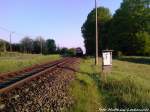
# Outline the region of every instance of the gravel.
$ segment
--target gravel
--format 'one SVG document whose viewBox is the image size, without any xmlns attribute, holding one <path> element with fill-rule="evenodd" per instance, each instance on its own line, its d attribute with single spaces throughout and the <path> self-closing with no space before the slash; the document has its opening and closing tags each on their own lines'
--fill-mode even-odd
<svg viewBox="0 0 150 112">
<path fill-rule="evenodd" d="M 73 69 L 75 68 L 75 64 L 71 63 L 72 64 L 68 64 L 61 66 L 60 66 L 54 71 L 56 72 L 51 72 L 44 74 L 37 79 L 24 84 L 24 85 L 19 88 L 17 88 L 13 90 L 6 94 L 0 94 L 0 112 L 59 112 L 64 111 L 72 106 L 74 102 L 72 98 L 69 94 L 68 92 L 69 90 L 69 83 L 75 78 Z"/>
</svg>

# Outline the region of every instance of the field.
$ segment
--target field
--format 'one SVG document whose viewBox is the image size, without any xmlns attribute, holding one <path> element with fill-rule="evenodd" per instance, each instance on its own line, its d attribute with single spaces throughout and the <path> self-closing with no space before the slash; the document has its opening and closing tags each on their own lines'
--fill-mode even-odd
<svg viewBox="0 0 150 112">
<path fill-rule="evenodd" d="M 0 56 L 0 73 L 14 71 L 19 70 L 23 68 L 31 66 L 37 64 L 44 63 L 44 62 L 56 60 L 60 58 L 60 56 L 58 55 L 46 55 L 30 54 L 14 53 L 1 53 Z"/>
<path fill-rule="evenodd" d="M 93 112 L 102 111 L 102 109 L 108 109 L 112 108 L 113 109 L 117 108 L 124 109 L 150 109 L 150 58 L 148 57 L 121 57 L 123 58 L 113 60 L 113 68 L 111 73 L 107 75 L 106 79 L 105 81 L 103 77 L 102 79 L 100 64 L 97 68 L 94 64 L 94 58 L 92 58 L 82 59 L 82 61 L 78 71 L 77 72 L 75 81 L 71 84 L 70 89 L 70 95 L 74 96 L 75 103 L 71 109 L 68 111 L 77 112 Z"/>
<path fill-rule="evenodd" d="M 112 72 L 106 75 L 106 79 L 102 76 L 104 76 L 101 72 L 101 58 L 100 61 L 100 65 L 95 67 L 94 62 L 94 58 L 90 57 L 87 57 L 83 59 L 81 59 L 81 63 L 78 70 L 74 70 L 76 71 L 75 78 L 76 76 L 75 80 L 72 81 L 70 86 L 69 87 L 69 94 L 72 96 L 74 103 L 71 108 L 69 108 L 68 112 L 94 112 L 101 111 L 107 109 L 142 109 L 150 109 L 150 57 L 145 57 L 125 56 L 117 59 L 113 59 L 113 65 Z M 0 54 L 0 73 L 18 70 L 32 65 L 54 60 L 61 58 L 59 55 L 42 55 L 30 54 L 12 53 L 8 53 L 6 54 Z"/>
</svg>

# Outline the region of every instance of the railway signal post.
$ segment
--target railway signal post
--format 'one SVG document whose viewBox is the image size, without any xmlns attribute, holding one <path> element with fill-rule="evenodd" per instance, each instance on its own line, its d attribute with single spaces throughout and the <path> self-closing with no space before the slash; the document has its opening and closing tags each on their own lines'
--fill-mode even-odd
<svg viewBox="0 0 150 112">
<path fill-rule="evenodd" d="M 105 73 L 110 72 L 112 68 L 112 50 L 103 50 L 102 53 L 102 72 Z"/>
</svg>

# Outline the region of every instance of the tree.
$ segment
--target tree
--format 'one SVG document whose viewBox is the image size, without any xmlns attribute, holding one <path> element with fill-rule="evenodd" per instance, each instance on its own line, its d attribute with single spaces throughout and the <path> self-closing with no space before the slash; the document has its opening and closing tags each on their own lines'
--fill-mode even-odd
<svg viewBox="0 0 150 112">
<path fill-rule="evenodd" d="M 68 49 L 68 55 L 71 56 L 75 56 L 76 54 L 76 49 L 75 48 L 72 48 Z"/>
<path fill-rule="evenodd" d="M 149 36 L 148 32 L 140 32 L 136 33 L 136 37 L 135 35 L 137 41 L 136 42 L 138 43 L 134 44 L 138 46 L 135 46 L 137 54 L 142 55 L 149 55 L 150 57 L 150 34 Z"/>
<path fill-rule="evenodd" d="M 15 44 L 12 44 L 12 51 L 19 52 L 21 51 L 21 44 L 17 43 L 13 43 Z M 31 52 L 30 51 L 30 53 L 31 53 Z"/>
<path fill-rule="evenodd" d="M 40 53 L 45 53 L 46 48 L 45 47 L 45 39 L 44 41 L 43 37 L 39 36 L 34 40 L 33 45 L 33 53 L 39 54 Z"/>
<path fill-rule="evenodd" d="M 54 40 L 53 39 L 49 39 L 47 40 L 46 41 L 46 52 L 47 54 L 51 54 L 56 52 L 56 45 Z"/>
<path fill-rule="evenodd" d="M 21 44 L 23 52 L 27 53 L 31 53 L 33 49 L 33 41 L 30 37 L 26 36 L 28 37 L 24 37 L 21 41 Z"/>
<path fill-rule="evenodd" d="M 58 46 L 56 46 L 56 52 L 57 54 L 61 54 L 61 48 Z"/>
<path fill-rule="evenodd" d="M 10 43 L 2 39 L 0 39 L 0 52 L 5 52 L 9 50 L 10 50 L 9 44 Z"/>
<path fill-rule="evenodd" d="M 84 39 L 85 49 L 86 47 L 86 53 L 90 55 L 94 55 L 95 53 L 95 9 L 94 9 L 88 14 L 87 19 L 83 25 L 81 29 L 82 35 Z M 99 7 L 97 10 L 98 16 L 98 29 L 99 37 L 98 35 L 99 39 L 99 49 L 101 50 L 107 48 L 108 44 L 107 46 L 108 34 L 107 36 L 108 32 L 108 28 L 107 28 L 109 24 L 108 24 L 111 19 L 111 15 L 109 9 L 103 7 Z"/>
<path fill-rule="evenodd" d="M 3 52 L 5 48 L 5 44 L 4 40 L 0 39 L 0 53 L 2 50 Z"/>
<path fill-rule="evenodd" d="M 68 52 L 68 48 L 64 47 L 60 49 L 60 54 L 63 55 L 67 55 Z"/>
<path fill-rule="evenodd" d="M 143 45 L 142 41 L 149 41 L 150 35 L 150 1 L 148 0 L 123 0 L 123 2 L 121 5 L 121 6 L 116 12 L 111 22 L 111 27 L 109 33 L 110 38 L 111 36 L 110 47 L 113 49 L 118 51 L 122 51 L 124 54 L 131 55 L 143 55 L 148 52 L 150 52 L 150 51 L 147 51 L 149 48 L 149 46 L 147 45 Z M 150 42 L 144 42 L 146 44 Z M 147 49 L 146 51 L 143 49 Z M 141 36 L 142 35 L 144 36 Z"/>
</svg>

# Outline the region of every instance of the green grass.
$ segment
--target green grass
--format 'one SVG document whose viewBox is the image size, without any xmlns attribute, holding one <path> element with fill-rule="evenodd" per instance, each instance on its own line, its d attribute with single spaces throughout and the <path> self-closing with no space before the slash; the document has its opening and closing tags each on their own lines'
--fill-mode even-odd
<svg viewBox="0 0 150 112">
<path fill-rule="evenodd" d="M 106 93 L 106 99 L 109 98 L 110 98 L 114 101 L 111 102 L 107 101 L 108 106 L 115 107 L 134 108 L 150 108 L 150 63 L 148 64 L 143 64 L 136 62 L 130 61 L 132 62 L 126 61 L 122 61 L 114 60 L 113 65 L 113 69 L 111 74 L 107 76 L 107 82 L 102 81 L 101 83 L 105 84 L 104 85 L 104 87 L 103 92 Z M 137 59 L 137 57 L 131 57 L 131 61 L 133 59 Z M 150 59 L 150 58 L 145 58 L 148 60 Z"/>
<path fill-rule="evenodd" d="M 7 57 L 14 56 L 12 57 L 17 56 L 23 55 L 21 54 L 23 53 L 15 52 L 0 52 L 0 57 Z"/>
<path fill-rule="evenodd" d="M 139 57 L 140 61 L 138 64 L 138 60 L 135 62 L 131 60 L 134 59 L 138 59 L 138 57 L 133 57 L 132 56 L 130 60 L 124 60 L 128 57 L 123 57 L 122 59 L 116 60 L 118 59 L 113 60 L 113 68 L 111 73 L 107 75 L 106 80 L 102 77 L 100 65 L 96 67 L 95 65 L 94 67 L 94 60 L 93 58 L 87 59 L 83 59 L 81 63 L 79 71 L 76 73 L 76 77 L 75 81 L 71 84 L 70 89 L 70 93 L 73 97 L 75 101 L 75 103 L 71 109 L 71 110 L 68 111 L 77 112 L 94 112 L 98 111 L 99 107 L 100 109 L 107 108 L 125 108 L 123 109 L 132 108 L 150 108 L 150 63 L 140 63 L 141 61 L 141 57 L 140 59 Z M 143 58 L 149 60 L 150 58 Z M 119 61 L 122 60 L 124 61 Z"/>
<path fill-rule="evenodd" d="M 31 66 L 37 64 L 44 63 L 44 62 L 56 60 L 60 58 L 60 56 L 58 55 L 42 55 L 38 54 L 40 55 L 34 54 L 29 54 L 13 53 L 7 53 L 9 54 L 4 54 L 0 56 L 0 73 L 14 71 L 19 70 L 23 68 Z"/>
<path fill-rule="evenodd" d="M 98 72 L 98 68 L 97 70 L 94 66 L 91 65 L 91 60 L 87 60 L 84 62 L 82 62 L 81 66 L 80 64 L 80 69 L 79 73 L 76 74 L 76 79 L 71 85 L 70 92 L 75 101 L 75 104 L 71 110 L 68 111 L 77 112 L 93 112 L 93 110 L 97 110 L 102 106 L 101 101 L 101 97 L 99 93 L 99 91 L 94 80 L 92 79 L 90 75 L 94 74 L 93 73 L 93 68 L 95 72 Z"/>
</svg>

